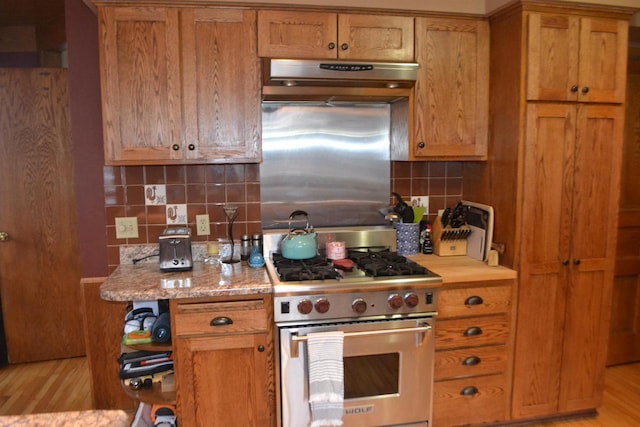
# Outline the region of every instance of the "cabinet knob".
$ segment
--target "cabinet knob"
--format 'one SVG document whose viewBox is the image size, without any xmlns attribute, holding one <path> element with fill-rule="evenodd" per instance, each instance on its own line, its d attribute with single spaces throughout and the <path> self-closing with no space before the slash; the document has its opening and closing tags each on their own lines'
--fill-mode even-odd
<svg viewBox="0 0 640 427">
<path fill-rule="evenodd" d="M 343 43 L 341 46 L 341 49 L 344 51 L 348 50 L 349 46 L 347 43 Z"/>
<path fill-rule="evenodd" d="M 259 345 L 258 348 L 257 348 L 259 352 L 264 352 L 265 348 L 263 345 Z"/>
<path fill-rule="evenodd" d="M 210 326 L 224 326 L 233 324 L 233 320 L 231 318 L 224 316 L 220 316 L 215 318 L 210 321 Z"/>
<path fill-rule="evenodd" d="M 328 48 L 331 50 L 335 49 L 336 45 L 334 42 L 330 42 L 328 45 Z"/>
<path fill-rule="evenodd" d="M 565 266 L 569 265 L 570 261 L 567 259 L 563 260 L 562 259 L 562 264 Z"/>
<path fill-rule="evenodd" d="M 572 85 L 570 89 L 571 91 L 572 92 L 577 92 L 579 88 L 578 87 L 577 85 L 573 85 L 573 87 Z"/>
<path fill-rule="evenodd" d="M 464 331 L 463 335 L 467 337 L 473 336 L 477 336 L 482 334 L 483 332 L 481 328 L 479 327 L 473 326 L 475 327 L 470 327 L 466 330 Z"/>
<path fill-rule="evenodd" d="M 483 304 L 483 299 L 479 296 L 471 296 L 466 299 L 464 304 L 467 305 L 479 305 Z"/>
<path fill-rule="evenodd" d="M 585 87 L 587 86 L 583 87 L 581 91 L 583 94 L 587 94 L 589 91 L 589 87 Z"/>
<path fill-rule="evenodd" d="M 574 259 L 574 261 L 573 262 L 575 266 L 576 264 L 576 266 L 581 264 L 581 260 L 579 259 Z"/>
<path fill-rule="evenodd" d="M 421 141 L 417 144 L 418 148 L 423 149 L 425 147 L 425 143 L 422 141 Z"/>
<path fill-rule="evenodd" d="M 479 357 L 475 356 L 470 356 L 466 358 L 465 358 L 462 363 L 465 366 L 473 366 L 478 365 L 481 361 L 481 359 Z"/>
<path fill-rule="evenodd" d="M 189 144 L 188 146 L 188 150 L 193 151 L 195 150 L 195 145 L 193 144 Z"/>
<path fill-rule="evenodd" d="M 181 147 L 177 144 L 173 144 L 172 147 L 172 148 L 174 151 L 178 151 L 180 148 Z"/>
<path fill-rule="evenodd" d="M 472 396 L 478 393 L 478 389 L 474 386 L 467 386 L 461 390 L 460 394 L 464 396 Z"/>
</svg>

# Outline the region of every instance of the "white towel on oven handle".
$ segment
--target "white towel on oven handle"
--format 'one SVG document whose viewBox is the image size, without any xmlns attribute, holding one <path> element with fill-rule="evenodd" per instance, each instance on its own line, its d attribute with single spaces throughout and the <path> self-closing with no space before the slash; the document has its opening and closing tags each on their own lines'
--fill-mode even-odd
<svg viewBox="0 0 640 427">
<path fill-rule="evenodd" d="M 341 331 L 330 331 L 328 332 L 308 333 L 307 338 L 309 377 L 309 402 L 311 411 L 312 427 L 339 426 L 343 425 L 342 417 L 343 413 L 344 389 L 343 344 L 345 334 Z"/>
</svg>

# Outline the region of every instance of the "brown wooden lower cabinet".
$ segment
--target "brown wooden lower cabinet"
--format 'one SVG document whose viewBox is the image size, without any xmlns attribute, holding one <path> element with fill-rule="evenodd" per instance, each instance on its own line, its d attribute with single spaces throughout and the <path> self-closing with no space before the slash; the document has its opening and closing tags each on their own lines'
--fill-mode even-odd
<svg viewBox="0 0 640 427">
<path fill-rule="evenodd" d="M 172 331 L 176 382 L 177 419 L 181 425 L 190 426 L 261 427 L 275 425 L 275 406 L 272 333 L 271 295 L 230 300 L 171 300 Z"/>
<path fill-rule="evenodd" d="M 511 348 L 513 306 L 511 302 L 515 284 L 515 280 L 502 280 L 470 283 L 447 283 L 439 292 L 439 314 L 436 327 L 434 374 L 433 425 L 440 427 L 464 426 L 507 421 L 509 419 Z"/>
<path fill-rule="evenodd" d="M 443 381 L 439 381 L 434 384 L 433 415 L 433 425 L 438 427 L 453 426 L 459 426 L 489 422 L 505 421 L 507 414 L 507 405 L 508 395 L 507 378 L 505 374 L 493 375 Z"/>
<path fill-rule="evenodd" d="M 81 278 L 81 291 L 83 306 L 85 345 L 90 374 L 93 409 L 117 409 L 134 410 L 137 406 L 137 402 L 130 398 L 123 389 L 119 377 L 120 365 L 118 361 L 121 351 L 123 320 L 126 313 L 127 302 L 113 301 L 107 301 L 100 298 L 100 286 L 107 278 Z"/>
</svg>

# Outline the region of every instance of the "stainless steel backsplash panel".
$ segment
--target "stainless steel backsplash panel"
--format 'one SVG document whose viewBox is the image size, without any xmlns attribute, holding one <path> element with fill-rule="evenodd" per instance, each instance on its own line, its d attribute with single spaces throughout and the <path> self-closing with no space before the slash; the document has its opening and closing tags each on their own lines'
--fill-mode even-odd
<svg viewBox="0 0 640 427">
<path fill-rule="evenodd" d="M 294 210 L 303 210 L 309 214 L 310 223 L 315 227 L 365 225 L 385 225 L 384 217 L 379 211 L 388 208 L 390 193 L 390 108 L 388 104 L 266 103 L 262 103 L 262 137 L 263 161 L 260 166 L 262 229 L 287 228 L 288 217 Z"/>
</svg>

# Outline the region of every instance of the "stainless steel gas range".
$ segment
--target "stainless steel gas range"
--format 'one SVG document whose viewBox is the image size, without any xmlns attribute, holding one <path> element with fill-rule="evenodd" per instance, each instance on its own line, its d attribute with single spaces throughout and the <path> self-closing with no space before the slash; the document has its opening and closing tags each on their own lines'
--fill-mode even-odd
<svg viewBox="0 0 640 427">
<path fill-rule="evenodd" d="M 395 229 L 387 227 L 317 229 L 318 257 L 305 260 L 288 260 L 279 255 L 280 241 L 286 237 L 286 231 L 266 230 L 264 236 L 266 267 L 274 288 L 274 319 L 276 324 L 278 388 L 278 425 L 282 427 L 310 426 L 315 419 L 309 403 L 309 340 L 325 332 L 341 331 L 344 337 L 342 350 L 344 395 L 342 403 L 342 422 L 345 427 L 430 425 L 432 401 L 434 333 L 440 277 L 409 259 L 395 254 Z M 325 257 L 324 247 L 331 242 L 344 242 L 347 259 L 333 262 Z"/>
</svg>

